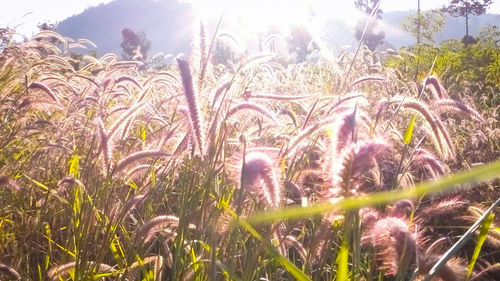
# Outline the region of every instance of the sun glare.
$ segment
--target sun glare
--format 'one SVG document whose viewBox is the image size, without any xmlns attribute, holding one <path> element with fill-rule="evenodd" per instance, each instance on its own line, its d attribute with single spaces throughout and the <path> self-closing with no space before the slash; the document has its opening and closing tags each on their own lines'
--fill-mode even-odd
<svg viewBox="0 0 500 281">
<path fill-rule="evenodd" d="M 211 18 L 224 15 L 224 23 L 236 24 L 238 29 L 242 29 L 248 32 L 258 33 L 270 31 L 276 31 L 282 33 L 288 32 L 291 26 L 298 25 L 303 25 L 309 27 L 315 26 L 321 21 L 330 18 L 340 19 L 350 26 L 354 26 L 361 13 L 354 8 L 353 2 L 349 1 L 306 0 L 305 1 L 269 0 L 256 0 L 252 1 L 238 0 L 232 0 L 200 1 L 193 0 L 197 13 L 202 18 Z"/>
</svg>

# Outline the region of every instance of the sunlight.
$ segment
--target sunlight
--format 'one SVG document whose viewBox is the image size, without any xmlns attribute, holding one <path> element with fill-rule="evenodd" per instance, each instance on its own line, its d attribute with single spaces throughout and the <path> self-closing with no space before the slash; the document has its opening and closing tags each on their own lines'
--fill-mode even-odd
<svg viewBox="0 0 500 281">
<path fill-rule="evenodd" d="M 265 0 L 258 0 L 252 1 L 238 0 L 228 1 L 230 0 L 203 1 L 191 0 L 198 16 L 205 19 L 210 18 L 217 17 L 224 14 L 225 22 L 232 21 L 239 25 L 238 27 L 250 32 L 257 33 L 273 30 L 282 33 L 288 32 L 290 27 L 296 25 L 301 25 L 310 26 L 310 25 L 328 18 L 335 18 L 341 20 L 350 26 L 354 26 L 360 14 L 351 1 L 339 1 L 315 0 L 295 1 L 277 0 L 273 1 Z"/>
</svg>

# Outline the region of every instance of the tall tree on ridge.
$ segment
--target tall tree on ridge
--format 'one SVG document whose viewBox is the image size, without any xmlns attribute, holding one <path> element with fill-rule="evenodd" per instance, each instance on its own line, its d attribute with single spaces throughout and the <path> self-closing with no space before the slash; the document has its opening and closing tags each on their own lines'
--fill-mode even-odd
<svg viewBox="0 0 500 281">
<path fill-rule="evenodd" d="M 449 4 L 443 8 L 443 11 L 449 14 L 454 17 L 465 17 L 466 27 L 466 34 L 463 41 L 466 44 L 470 43 L 472 38 L 469 35 L 469 27 L 468 23 L 470 15 L 481 15 L 485 13 L 488 6 L 492 4 L 493 0 L 451 0 Z"/>
<path fill-rule="evenodd" d="M 381 19 L 382 10 L 377 9 L 380 0 L 355 0 L 354 3 L 357 8 L 367 15 L 365 18 L 361 18 L 356 25 L 355 30 L 355 37 L 359 42 L 363 36 L 363 32 L 365 33 L 364 38 L 364 43 L 369 49 L 373 51 L 380 45 L 384 42 L 385 34 L 383 31 L 375 32 L 375 28 L 378 23 L 378 19 Z M 374 12 L 375 14 L 371 16 Z M 367 27 L 365 32 L 365 27 Z"/>
</svg>

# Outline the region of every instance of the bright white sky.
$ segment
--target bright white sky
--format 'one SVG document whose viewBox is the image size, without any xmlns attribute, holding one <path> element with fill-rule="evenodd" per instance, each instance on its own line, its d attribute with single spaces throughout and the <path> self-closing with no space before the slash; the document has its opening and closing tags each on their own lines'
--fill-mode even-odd
<svg viewBox="0 0 500 281">
<path fill-rule="evenodd" d="M 274 17 L 274 21 L 286 20 L 287 18 L 300 16 L 299 13 L 304 13 L 304 9 L 312 6 L 318 16 L 323 17 L 338 17 L 347 20 L 357 18 L 357 12 L 354 7 L 353 0 L 291 0 L 285 1 L 271 0 L 185 0 L 184 1 L 197 3 L 200 11 L 211 14 L 220 12 L 220 7 L 236 6 L 248 17 L 256 16 L 261 17 Z M 0 17 L 0 27 L 16 27 L 17 32 L 26 36 L 30 36 L 37 31 L 37 24 L 44 22 L 53 23 L 82 12 L 86 8 L 113 1 L 111 0 L 0 0 L 1 4 Z M 416 0 L 382 0 L 381 8 L 384 12 L 402 10 L 416 9 Z M 450 0 L 421 0 L 421 7 L 423 10 L 441 7 Z M 488 10 L 489 13 L 496 13 L 500 14 L 500 1 L 495 0 Z M 263 11 L 262 7 L 252 9 L 255 3 L 256 7 L 260 4 L 272 9 L 267 9 L 271 14 L 267 15 Z M 275 13 L 275 9 L 283 10 L 283 13 Z"/>
</svg>

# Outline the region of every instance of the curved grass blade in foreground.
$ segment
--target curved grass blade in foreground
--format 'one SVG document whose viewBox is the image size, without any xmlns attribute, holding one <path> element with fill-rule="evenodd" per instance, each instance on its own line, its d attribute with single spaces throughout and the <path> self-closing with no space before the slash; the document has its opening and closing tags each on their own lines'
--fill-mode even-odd
<svg viewBox="0 0 500 281">
<path fill-rule="evenodd" d="M 471 227 L 467 231 L 451 248 L 446 251 L 431 269 L 422 281 L 430 281 L 434 275 L 438 272 L 441 267 L 445 265 L 448 260 L 460 249 L 464 246 L 467 241 L 476 231 L 486 219 L 490 217 L 490 214 L 496 206 L 500 205 L 500 198 L 498 198 Z M 497 168 L 497 177 L 499 170 Z M 494 162 L 499 163 L 500 161 Z"/>
<path fill-rule="evenodd" d="M 441 179 L 435 182 L 430 182 L 419 184 L 415 188 L 395 191 L 380 192 L 369 195 L 363 196 L 352 197 L 344 199 L 332 204 L 328 203 L 317 204 L 309 207 L 291 207 L 273 211 L 258 212 L 249 217 L 245 221 L 252 225 L 268 223 L 271 223 L 277 220 L 290 219 L 298 219 L 307 218 L 312 216 L 335 211 L 345 211 L 359 209 L 364 207 L 378 205 L 392 202 L 404 199 L 417 198 L 426 195 L 450 190 L 460 185 L 469 184 L 485 181 L 500 177 L 500 160 L 496 161 L 468 171 L 464 171 Z"/>
</svg>

